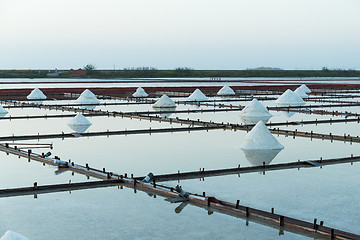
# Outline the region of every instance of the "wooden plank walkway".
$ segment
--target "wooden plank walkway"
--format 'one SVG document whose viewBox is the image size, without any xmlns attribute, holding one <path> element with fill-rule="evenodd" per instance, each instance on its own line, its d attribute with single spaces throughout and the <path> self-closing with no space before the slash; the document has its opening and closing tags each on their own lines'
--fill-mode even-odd
<svg viewBox="0 0 360 240">
<path fill-rule="evenodd" d="M 156 102 L 154 100 L 150 100 L 144 101 L 145 100 L 140 101 L 118 102 L 93 104 L 79 104 L 75 103 L 61 104 L 36 104 L 27 102 L 9 101 L 1 100 L 1 104 L 7 104 L 2 107 L 9 109 L 16 108 L 30 108 L 47 105 L 48 109 L 55 110 L 61 109 L 63 107 L 74 107 L 95 106 L 111 106 L 130 105 L 153 104 Z"/>
<path fill-rule="evenodd" d="M 288 126 L 322 124 L 344 123 L 349 122 L 355 122 L 360 123 L 360 117 L 355 118 L 329 119 L 304 120 L 298 121 L 274 122 L 270 122 L 266 123 L 267 127 L 280 126 Z M 198 110 L 185 110 L 163 111 L 154 111 L 132 112 L 123 112 L 127 115 L 129 114 L 140 115 L 144 114 L 145 115 L 151 115 L 172 114 L 185 113 L 189 114 L 194 113 L 217 112 L 221 112 L 240 111 L 237 109 L 202 109 Z M 77 114 L 62 114 L 50 115 L 44 114 L 46 115 L 36 115 L 16 116 L 2 117 L 0 120 L 9 120 L 34 119 L 45 119 L 64 118 L 68 118 L 75 117 Z M 110 117 L 108 115 L 93 113 L 95 114 L 84 114 L 85 117 L 105 117 L 103 116 Z M 248 124 L 249 127 L 254 125 Z"/>
<path fill-rule="evenodd" d="M 172 123 L 180 123 L 190 125 L 186 127 L 151 129 L 153 128 L 146 129 L 132 130 L 112 131 L 92 132 L 80 133 L 82 134 L 74 133 L 45 134 L 25 135 L 20 135 L 4 136 L 0 137 L 0 141 L 34 140 L 47 139 L 63 139 L 67 138 L 90 137 L 103 136 L 124 135 L 147 134 L 177 132 L 181 132 L 204 131 L 220 129 L 229 130 L 233 130 L 250 131 L 252 127 L 251 125 L 228 124 L 220 123 L 185 120 L 175 119 L 173 120 L 168 118 L 164 119 L 160 118 L 152 117 L 152 120 L 162 121 Z M 317 133 L 312 131 L 308 132 L 295 130 L 288 130 L 277 128 L 270 128 L 269 131 L 274 134 L 282 135 L 292 137 L 302 137 L 306 138 L 345 142 L 354 143 L 360 143 L 360 136 L 351 136 L 346 134 L 340 135 Z M 291 125 L 291 123 L 282 123 L 281 125 Z M 330 120 L 324 122 L 333 123 Z M 142 118 L 139 119 L 149 119 L 146 117 Z M 316 121 L 311 123 L 316 125 Z M 352 122 L 358 122 L 357 119 Z M 197 125 L 200 127 L 193 127 Z"/>
<path fill-rule="evenodd" d="M 330 123 L 328 124 L 338 123 L 355 122 L 360 123 L 360 117 L 356 117 L 358 118 L 353 118 L 335 119 L 329 119 L 317 120 L 319 119 L 313 120 L 309 120 L 295 121 L 277 122 L 279 123 L 270 122 L 266 124 L 266 125 L 270 127 L 275 126 L 279 126 L 298 125 L 311 125 L 316 124 L 314 125 L 321 124 L 325 124 Z"/>
<path fill-rule="evenodd" d="M 185 172 L 181 172 L 169 174 L 154 175 L 154 179 L 159 182 L 195 179 L 202 179 L 206 177 L 211 177 L 229 175 L 244 174 L 248 173 L 261 172 L 273 171 L 279 170 L 292 169 L 309 168 L 339 164 L 359 162 L 360 160 L 360 156 L 350 156 L 352 157 L 338 158 L 332 159 L 310 160 L 300 161 L 285 163 L 265 165 L 265 164 L 257 166 L 241 167 L 240 166 L 233 168 L 222 169 L 212 170 L 206 170 L 203 168 L 197 171 Z M 140 180 L 144 179 L 147 176 L 143 176 L 139 177 L 135 177 L 135 179 Z"/>
<path fill-rule="evenodd" d="M 345 107 L 360 106 L 360 102 L 356 102 L 352 103 L 348 103 L 330 104 L 325 104 L 311 105 L 293 106 L 287 106 L 279 107 L 281 106 L 273 107 L 267 107 L 271 110 L 279 110 L 286 111 L 289 109 L 293 109 L 310 108 L 324 108 L 341 107 Z"/>
<path fill-rule="evenodd" d="M 315 110 L 310 109 L 313 108 L 322 108 L 339 107 L 360 106 L 360 101 L 359 103 L 355 103 L 347 104 L 327 104 L 298 106 L 288 107 L 268 107 L 269 110 L 279 111 L 294 112 L 323 115 L 328 115 L 337 116 L 341 115 L 348 116 L 360 116 L 360 114 L 344 112 L 335 111 Z M 77 112 L 86 113 L 90 114 L 95 112 L 90 111 L 101 111 L 99 110 L 91 110 L 76 108 L 75 107 L 89 106 L 93 105 L 95 106 L 99 104 L 91 104 L 87 105 L 77 104 L 53 105 L 33 104 L 26 102 L 20 102 L 10 101 L 10 105 L 6 105 L 3 107 L 12 108 L 12 107 L 19 108 L 27 108 L 25 107 L 53 110 L 57 110 Z M 193 105 L 200 106 L 225 108 L 241 110 L 245 107 L 238 104 L 238 106 L 234 105 L 218 104 L 214 103 L 212 104 L 204 102 L 182 102 L 182 104 L 187 105 Z M 151 104 L 155 101 L 143 100 L 139 100 L 139 102 L 133 102 L 134 105 L 138 103 L 143 104 Z M 143 113 L 141 112 L 137 113 L 132 111 L 132 115 Z M 9 101 L 4 101 L 5 103 L 9 103 Z M 124 114 L 126 113 L 118 112 L 120 114 Z M 212 110 L 207 110 L 203 109 L 210 112 Z M 192 110 L 195 112 L 197 110 Z M 223 111 L 222 109 L 218 111 Z"/>
<path fill-rule="evenodd" d="M 76 116 L 76 114 L 53 114 L 51 115 L 45 114 L 43 115 L 35 115 L 11 116 L 7 116 L 0 118 L 0 120 L 12 120 L 29 119 L 44 119 L 63 118 L 72 118 Z M 85 117 L 91 117 L 104 116 L 104 114 L 84 114 Z"/>
<path fill-rule="evenodd" d="M 89 114 L 102 114 L 105 116 L 122 117 L 147 120 L 152 121 L 164 122 L 181 124 L 185 124 L 191 126 L 198 126 L 201 128 L 187 128 L 183 129 L 179 128 L 179 131 L 194 131 L 214 129 L 221 129 L 251 131 L 251 126 L 238 124 L 224 123 L 225 122 L 219 123 L 196 120 L 196 121 L 190 119 L 170 118 L 163 118 L 159 116 L 153 116 L 129 113 L 118 112 L 114 111 L 113 112 L 98 110 L 81 109 L 70 107 L 62 107 L 61 111 L 79 112 Z M 303 137 L 313 139 L 317 139 L 355 143 L 360 142 L 359 136 L 352 136 L 345 134 L 343 136 L 330 134 L 314 133 L 313 131 L 309 132 L 304 132 L 296 130 L 285 130 L 277 128 L 270 128 L 270 132 L 281 135 L 296 137 Z M 57 138 L 68 137 L 77 137 L 70 134 L 44 134 L 46 135 L 14 136 L 9 136 L 0 138 L 0 141 L 9 141 L 16 140 L 35 139 Z M 97 136 L 118 135 L 143 134 L 144 133 L 154 133 L 157 131 L 150 129 L 146 130 L 136 130 L 105 132 L 85 133 L 84 136 Z M 172 128 L 168 128 L 170 129 L 158 130 L 158 132 L 166 132 L 177 131 Z M 45 105 L 42 105 L 37 107 L 46 109 L 50 107 Z M 329 123 L 333 122 L 329 119 Z"/>
<path fill-rule="evenodd" d="M 226 112 L 241 111 L 240 109 L 218 108 L 216 109 L 197 109 L 193 110 L 189 109 L 185 110 L 178 110 L 150 111 L 142 111 L 126 112 L 122 112 L 123 114 L 128 115 L 150 115 L 171 114 L 175 114 L 188 113 L 186 114 L 195 113 L 220 112 Z M 9 120 L 30 119 L 42 119 L 63 118 L 67 118 L 74 117 L 77 115 L 75 114 L 55 114 L 47 115 L 49 114 L 45 114 L 43 115 L 34 115 L 12 116 L 7 116 L 0 118 L 0 120 Z M 86 113 L 82 114 L 86 117 L 90 117 L 109 116 L 102 113 Z"/>
<path fill-rule="evenodd" d="M 6 101 L 4 100 L 0 101 L 2 104 L 6 104 L 2 107 L 7 108 L 30 108 L 35 107 L 42 106 L 46 105 L 48 109 L 56 110 L 65 107 L 73 107 L 96 106 L 106 106 L 129 105 L 154 104 L 157 100 L 147 99 L 132 99 L 130 98 L 125 100 L 128 102 L 107 102 L 96 104 L 80 104 L 76 103 L 58 104 L 36 104 L 28 102 L 10 101 Z M 212 106 L 216 107 L 217 106 L 228 107 L 232 108 L 237 106 L 242 109 L 245 106 L 237 105 L 216 104 L 218 103 L 227 102 L 235 102 L 250 101 L 254 98 L 243 99 L 242 97 L 238 99 L 216 99 L 198 102 L 196 101 L 174 101 L 178 104 L 189 105 Z M 284 110 L 296 108 L 320 108 L 343 107 L 360 106 L 360 102 L 355 101 L 355 102 L 344 101 L 343 103 L 335 100 L 333 104 L 323 104 L 298 106 L 282 107 L 279 106 L 275 107 L 267 107 L 271 110 Z M 278 98 L 263 98 L 256 98 L 260 101 L 264 101 L 275 100 Z M 309 98 L 305 101 L 313 101 L 318 100 L 314 98 Z"/>
<path fill-rule="evenodd" d="M 331 111 L 321 110 L 303 109 L 289 109 L 283 110 L 279 109 L 274 111 L 283 112 L 292 112 L 310 114 L 322 115 L 337 116 L 343 116 L 348 117 L 350 116 L 355 117 L 359 117 L 360 115 L 359 113 L 347 112 L 348 111 L 343 112 L 339 111 Z"/>
<path fill-rule="evenodd" d="M 11 197 L 30 195 L 34 195 L 51 193 L 60 192 L 80 190 L 109 187 L 113 186 L 117 186 L 123 182 L 123 180 L 103 180 L 101 181 L 94 181 L 75 183 L 58 184 L 46 185 L 38 186 L 36 182 L 32 187 L 26 187 L 7 189 L 0 189 L 0 198 Z"/>
<path fill-rule="evenodd" d="M 239 201 L 233 203 L 222 201 L 211 196 L 207 196 L 190 193 L 185 197 L 181 195 L 172 188 L 156 184 L 155 181 L 152 183 L 147 183 L 128 178 L 114 174 L 111 172 L 102 171 L 76 164 L 73 162 L 66 166 L 67 170 L 79 173 L 84 175 L 107 180 L 122 180 L 122 185 L 134 189 L 134 191 L 142 191 L 166 198 L 177 198 L 181 197 L 186 198 L 188 203 L 205 209 L 210 212 L 216 211 L 217 212 L 244 219 L 266 225 L 280 230 L 280 232 L 287 231 L 306 236 L 310 236 L 316 238 L 347 239 L 360 239 L 360 235 L 350 233 L 320 225 L 315 222 L 313 223 L 300 220 L 277 214 L 273 212 L 269 212 L 248 207 L 239 204 Z M 32 160 L 64 168 L 65 166 L 62 160 L 45 157 L 31 152 L 27 152 L 6 146 L 0 144 L 0 151 L 12 154 Z"/>
<path fill-rule="evenodd" d="M 219 126 L 197 127 L 192 127 L 188 127 L 168 128 L 159 128 L 153 129 L 151 128 L 147 129 L 133 130 L 111 131 L 94 132 L 76 133 L 69 133 L 51 134 L 23 135 L 15 136 L 17 135 L 10 136 L 6 136 L 0 137 L 0 141 L 6 141 L 29 140 L 52 139 L 58 139 L 73 138 L 84 137 L 107 136 L 131 135 L 144 134 L 165 133 L 184 132 L 201 131 L 205 131 L 219 129 L 223 129 L 223 126 Z"/>
</svg>

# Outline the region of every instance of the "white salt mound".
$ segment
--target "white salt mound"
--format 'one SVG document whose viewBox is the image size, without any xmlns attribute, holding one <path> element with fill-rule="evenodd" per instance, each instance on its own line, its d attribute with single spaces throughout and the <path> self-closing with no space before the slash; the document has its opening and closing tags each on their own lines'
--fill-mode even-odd
<svg viewBox="0 0 360 240">
<path fill-rule="evenodd" d="M 222 96 L 224 96 L 235 95 L 235 94 L 234 90 L 227 85 L 223 86 L 217 93 L 217 95 Z"/>
<path fill-rule="evenodd" d="M 0 238 L 0 240 L 29 240 L 29 239 L 20 234 L 17 233 L 9 230 Z"/>
<path fill-rule="evenodd" d="M 76 101 L 77 103 L 84 104 L 98 104 L 101 102 L 96 98 L 95 94 L 90 91 L 91 90 L 85 89 L 87 90 L 84 90 Z"/>
<path fill-rule="evenodd" d="M 259 122 L 260 121 L 267 122 L 272 116 L 266 107 L 256 99 L 254 99 L 240 112 L 240 116 L 244 124 L 255 124 Z"/>
<path fill-rule="evenodd" d="M 269 117 L 269 119 L 272 115 L 269 112 L 267 108 L 255 98 L 241 111 L 240 115 L 244 117 Z"/>
<path fill-rule="evenodd" d="M 93 124 L 80 113 L 78 113 L 75 117 L 68 122 L 68 125 L 91 125 Z"/>
<path fill-rule="evenodd" d="M 190 101 L 206 101 L 209 99 L 200 91 L 202 90 L 197 89 L 187 98 L 189 102 Z"/>
<path fill-rule="evenodd" d="M 83 91 L 80 96 L 86 98 L 91 99 L 95 99 L 96 97 L 96 95 L 88 89 L 87 89 Z"/>
<path fill-rule="evenodd" d="M 158 108 L 159 111 L 163 113 L 160 113 L 160 117 L 162 118 L 166 118 L 171 116 L 173 114 L 170 112 L 169 114 L 169 111 L 174 111 L 176 110 L 176 107 L 172 107 L 168 108 Z"/>
<path fill-rule="evenodd" d="M 134 91 L 136 92 L 131 95 L 134 97 L 148 97 L 148 95 L 142 87 L 138 87 L 136 91 Z"/>
<path fill-rule="evenodd" d="M 172 108 L 176 107 L 176 105 L 174 101 L 169 98 L 165 93 L 153 106 L 155 108 Z"/>
<path fill-rule="evenodd" d="M 303 90 L 305 93 L 311 93 L 311 90 L 304 84 L 302 84 L 299 88 Z"/>
<path fill-rule="evenodd" d="M 35 88 L 27 97 L 27 99 L 31 99 L 29 100 L 36 99 L 45 99 L 47 98 L 41 90 L 37 88 Z"/>
<path fill-rule="evenodd" d="M 276 103 L 279 105 L 288 106 L 294 106 L 305 105 L 305 101 L 291 90 L 289 89 L 285 91 L 275 102 Z"/>
<path fill-rule="evenodd" d="M 295 115 L 295 112 L 293 112 L 281 111 L 280 114 L 288 118 L 290 118 Z"/>
<path fill-rule="evenodd" d="M 82 133 L 86 131 L 92 124 L 89 120 L 85 118 L 82 114 L 78 113 L 74 118 L 69 121 L 67 125 L 73 130 L 77 132 Z"/>
<path fill-rule="evenodd" d="M 240 147 L 243 150 L 253 150 L 272 149 L 282 149 L 284 148 L 270 132 L 264 123 L 265 122 L 259 121 L 246 136 L 244 142 Z"/>
<path fill-rule="evenodd" d="M 302 98 L 308 98 L 308 95 L 300 88 L 298 88 L 293 92 Z"/>
</svg>

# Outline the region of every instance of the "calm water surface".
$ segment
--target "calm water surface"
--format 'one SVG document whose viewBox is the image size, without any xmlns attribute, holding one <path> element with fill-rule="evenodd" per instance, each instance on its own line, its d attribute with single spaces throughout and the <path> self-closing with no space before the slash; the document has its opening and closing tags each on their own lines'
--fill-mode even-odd
<svg viewBox="0 0 360 240">
<path fill-rule="evenodd" d="M 32 239 L 180 239 L 188 238 L 197 239 L 307 239 L 304 237 L 288 233 L 279 237 L 278 230 L 250 222 L 246 227 L 246 221 L 215 213 L 209 216 L 206 210 L 189 205 L 178 215 L 174 210 L 178 205 L 165 202 L 162 197 L 153 198 L 142 192 L 134 193 L 133 189 L 119 189 L 115 187 L 39 195 L 35 200 L 33 196 L 0 198 L 0 234 L 9 229 L 16 231 Z M 320 167 L 318 168 L 288 170 L 227 176 L 181 181 L 180 185 L 189 192 L 200 193 L 204 192 L 223 200 L 234 202 L 239 199 L 243 205 L 269 211 L 273 206 L 277 213 L 311 222 L 316 218 L 328 226 L 360 234 L 360 209 L 356 200 L 360 195 L 360 163 Z M 251 165 L 246 159 L 240 148 L 246 135 L 244 131 L 212 130 L 211 131 L 150 134 L 121 136 L 21 141 L 31 143 L 53 143 L 54 149 L 50 151 L 64 160 L 70 159 L 79 164 L 89 163 L 90 167 L 103 168 L 121 174 L 127 173 L 142 176 L 150 172 L 157 174 L 199 170 L 199 168 L 214 169 Z M 13 156 L 0 152 L 0 159 L 2 163 L 0 170 L 0 188 L 31 186 L 36 181 L 39 185 L 61 183 L 87 181 L 85 176 L 68 172 L 55 175 L 56 168 Z M 335 158 L 360 154 L 359 144 L 325 141 L 314 139 L 275 136 L 284 147 L 271 164 L 325 158 Z M 57 119 L 9 120 L 0 120 L 2 136 L 72 132 L 67 123 L 71 118 L 55 118 Z M 162 123 L 109 117 L 89 117 L 92 124 L 88 131 L 96 131 L 180 127 L 179 124 Z M 288 129 L 339 134 L 347 131 L 359 136 L 358 123 L 328 124 L 281 127 Z M 213 113 L 172 114 L 171 117 L 198 119 L 206 121 L 241 123 L 239 112 L 220 112 Z M 280 112 L 272 112 L 271 122 L 324 119 L 328 116 L 322 116 L 297 113 L 290 117 Z M 22 109 L 9 109 L 9 116 L 56 114 L 67 114 L 66 112 L 29 108 Z M 103 106 L 95 108 L 113 111 L 152 111 L 151 105 Z M 201 107 L 180 105 L 177 109 L 210 109 L 213 107 Z M 168 186 L 177 186 L 178 181 L 163 183 Z M 49 151 L 49 149 L 35 149 L 34 152 Z M 359 108 L 347 108 L 356 112 Z M 249 102 L 238 103 L 244 105 Z"/>
</svg>

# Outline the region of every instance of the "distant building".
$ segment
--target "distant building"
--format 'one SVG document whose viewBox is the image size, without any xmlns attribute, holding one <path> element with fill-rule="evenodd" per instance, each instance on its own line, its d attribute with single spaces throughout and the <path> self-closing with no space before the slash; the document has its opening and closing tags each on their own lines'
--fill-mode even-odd
<svg viewBox="0 0 360 240">
<path fill-rule="evenodd" d="M 88 76 L 86 74 L 86 70 L 84 70 L 80 68 L 76 70 L 72 69 L 71 69 L 67 72 L 69 73 L 69 77 L 84 77 Z"/>
</svg>

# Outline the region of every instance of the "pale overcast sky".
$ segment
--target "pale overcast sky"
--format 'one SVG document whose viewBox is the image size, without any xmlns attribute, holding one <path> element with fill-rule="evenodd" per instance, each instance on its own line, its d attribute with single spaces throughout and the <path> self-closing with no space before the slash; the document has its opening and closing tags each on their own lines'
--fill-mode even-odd
<svg viewBox="0 0 360 240">
<path fill-rule="evenodd" d="M 160 69 L 172 69 L 178 67 L 190 67 L 196 69 L 241 69 L 264 66 L 292 69 L 319 69 L 323 67 L 333 68 L 360 69 L 360 0 L 137 0 L 0 0 L 0 69 L 44 69 L 57 68 L 62 69 L 82 67 L 88 63 L 93 63 L 100 69 L 109 69 L 116 68 L 148 66 Z"/>
</svg>

